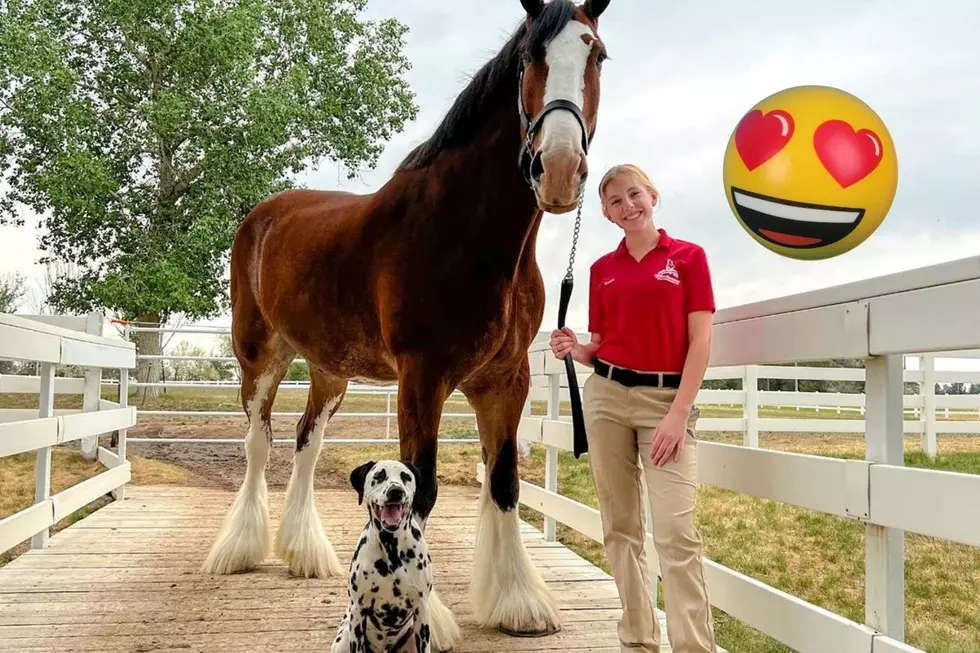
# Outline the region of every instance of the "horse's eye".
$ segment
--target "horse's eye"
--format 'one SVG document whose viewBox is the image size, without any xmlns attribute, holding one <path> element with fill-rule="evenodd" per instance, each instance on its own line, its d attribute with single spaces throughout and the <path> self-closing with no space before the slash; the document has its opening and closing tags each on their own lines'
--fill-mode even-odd
<svg viewBox="0 0 980 653">
<path fill-rule="evenodd" d="M 596 57 L 596 65 L 601 67 L 602 63 L 606 60 L 607 56 L 605 53 L 599 52 Z"/>
</svg>

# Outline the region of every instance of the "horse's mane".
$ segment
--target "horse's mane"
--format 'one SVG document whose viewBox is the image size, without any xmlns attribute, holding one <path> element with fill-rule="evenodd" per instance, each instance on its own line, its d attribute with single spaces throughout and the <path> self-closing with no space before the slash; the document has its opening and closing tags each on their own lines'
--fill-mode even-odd
<svg viewBox="0 0 980 653">
<path fill-rule="evenodd" d="M 425 167 L 444 149 L 467 143 L 484 123 L 485 105 L 492 105 L 496 95 L 501 89 L 506 89 L 512 96 L 516 113 L 517 101 L 518 64 L 526 56 L 537 58 L 543 56 L 544 48 L 573 17 L 574 5 L 568 0 L 551 0 L 529 26 L 524 20 L 495 57 L 486 63 L 474 76 L 458 97 L 432 135 L 424 142 L 418 145 L 399 165 L 399 170 Z"/>
</svg>

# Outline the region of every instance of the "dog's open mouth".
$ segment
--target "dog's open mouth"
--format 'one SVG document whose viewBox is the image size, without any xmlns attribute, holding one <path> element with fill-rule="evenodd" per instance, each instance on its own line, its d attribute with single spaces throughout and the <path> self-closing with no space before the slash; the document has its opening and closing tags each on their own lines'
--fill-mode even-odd
<svg viewBox="0 0 980 653">
<path fill-rule="evenodd" d="M 409 509 L 408 504 L 396 504 L 390 503 L 382 505 L 374 505 L 374 511 L 375 515 L 381 523 L 383 527 L 389 530 L 396 530 L 402 522 L 407 514 Z"/>
</svg>

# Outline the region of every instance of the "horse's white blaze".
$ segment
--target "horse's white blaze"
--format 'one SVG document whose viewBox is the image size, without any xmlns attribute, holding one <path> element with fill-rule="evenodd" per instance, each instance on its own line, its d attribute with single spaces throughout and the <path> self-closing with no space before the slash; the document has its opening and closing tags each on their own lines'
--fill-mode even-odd
<svg viewBox="0 0 980 653">
<path fill-rule="evenodd" d="M 306 577 L 314 576 L 322 578 L 331 575 L 340 576 L 345 572 L 325 532 L 315 504 L 313 479 L 316 463 L 321 451 L 324 432 L 332 411 L 340 399 L 339 395 L 328 400 L 314 422 L 306 446 L 294 455 L 293 468 L 287 490 L 282 521 L 277 533 L 275 544 L 276 553 L 281 557 L 293 574 Z"/>
<path fill-rule="evenodd" d="M 268 460 L 271 443 L 271 431 L 269 426 L 263 423 L 260 413 L 262 405 L 272 390 L 274 377 L 272 373 L 260 376 L 256 383 L 256 392 L 248 401 L 249 425 L 245 444 L 247 467 L 245 478 L 231 506 L 220 531 L 203 566 L 205 573 L 228 574 L 253 568 L 265 559 L 270 549 L 270 535 L 267 488 L 264 472 Z"/>
<path fill-rule="evenodd" d="M 547 46 L 545 59 L 548 69 L 543 101 L 543 106 L 556 99 L 571 101 L 584 111 L 585 72 L 592 45 L 583 40 L 583 35 L 596 36 L 589 26 L 572 19 Z M 545 151 L 555 148 L 569 148 L 582 155 L 582 129 L 579 123 L 569 111 L 556 110 L 549 113 L 543 120 L 541 148 Z"/>
<path fill-rule="evenodd" d="M 503 513 L 491 499 L 488 482 L 481 487 L 471 587 L 471 599 L 478 622 L 487 627 L 504 627 L 520 631 L 552 629 L 560 624 L 559 611 L 551 593 L 531 561 L 522 542 L 517 508 Z"/>
</svg>

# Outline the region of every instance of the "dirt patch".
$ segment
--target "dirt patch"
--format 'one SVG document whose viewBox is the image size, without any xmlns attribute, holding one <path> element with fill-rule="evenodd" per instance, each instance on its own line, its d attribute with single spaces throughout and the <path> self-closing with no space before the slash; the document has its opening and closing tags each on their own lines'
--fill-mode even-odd
<svg viewBox="0 0 980 653">
<path fill-rule="evenodd" d="M 193 474 L 194 484 L 237 491 L 244 477 L 247 465 L 243 442 L 171 443 L 129 442 L 128 447 L 129 454 L 181 466 Z M 400 451 L 395 444 L 344 444 L 333 440 L 375 440 L 386 437 L 386 420 L 382 418 L 349 418 L 333 420 L 328 427 L 322 452 L 316 468 L 314 482 L 317 489 L 347 488 L 351 470 L 362 462 L 383 457 L 397 457 Z M 206 420 L 163 416 L 141 416 L 138 426 L 127 430 L 129 438 L 164 438 L 216 440 L 244 438 L 248 426 L 244 418 L 219 417 Z M 292 470 L 296 418 L 275 418 L 272 423 L 274 439 L 289 441 L 273 445 L 266 469 L 266 478 L 269 489 L 286 489 Z M 439 476 L 441 482 L 470 485 L 475 483 L 475 466 L 480 458 L 479 444 L 443 444 L 441 450 Z M 440 436 L 447 439 L 477 438 L 474 421 L 466 418 L 445 418 L 441 425 Z M 397 437 L 397 425 L 392 423 L 389 437 Z"/>
</svg>

